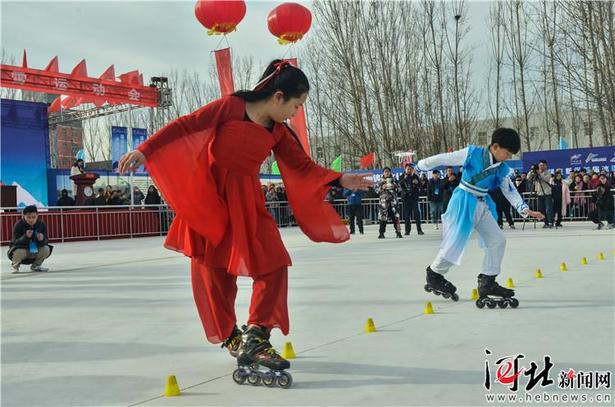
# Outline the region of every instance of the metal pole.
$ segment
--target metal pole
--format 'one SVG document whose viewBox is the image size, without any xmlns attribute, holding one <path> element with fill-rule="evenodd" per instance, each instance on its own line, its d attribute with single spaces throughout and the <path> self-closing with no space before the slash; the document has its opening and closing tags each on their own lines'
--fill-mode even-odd
<svg viewBox="0 0 615 407">
<path fill-rule="evenodd" d="M 128 151 L 132 151 L 133 147 L 132 136 L 133 132 L 132 127 L 132 105 L 129 105 L 129 109 L 128 111 L 129 117 L 129 121 L 128 144 Z M 134 171 L 130 171 L 129 181 L 130 193 L 130 206 L 129 210 L 131 209 L 134 202 L 134 192 L 133 181 Z"/>
</svg>

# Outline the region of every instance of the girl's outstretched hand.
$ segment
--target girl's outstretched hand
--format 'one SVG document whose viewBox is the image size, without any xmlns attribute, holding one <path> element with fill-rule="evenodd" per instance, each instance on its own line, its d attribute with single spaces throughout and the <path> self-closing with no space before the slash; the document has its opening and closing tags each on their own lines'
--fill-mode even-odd
<svg viewBox="0 0 615 407">
<path fill-rule="evenodd" d="M 132 151 L 127 153 L 120 159 L 119 164 L 119 171 L 120 175 L 127 171 L 136 171 L 140 166 L 144 164 L 145 160 L 145 156 L 141 151 L 137 150 Z"/>
<path fill-rule="evenodd" d="M 368 188 L 373 186 L 373 180 L 371 174 L 367 175 L 359 174 L 352 174 L 344 173 L 340 179 L 340 185 L 344 188 L 355 191 L 356 190 L 367 190 Z"/>
</svg>

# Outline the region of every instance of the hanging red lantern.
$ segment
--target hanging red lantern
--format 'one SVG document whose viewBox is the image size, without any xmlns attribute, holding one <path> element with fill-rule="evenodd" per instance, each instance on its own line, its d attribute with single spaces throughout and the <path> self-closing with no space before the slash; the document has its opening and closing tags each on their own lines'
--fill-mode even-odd
<svg viewBox="0 0 615 407">
<path fill-rule="evenodd" d="M 242 21 L 246 13 L 246 3 L 242 0 L 197 0 L 195 8 L 195 15 L 198 20 L 204 27 L 208 29 L 208 35 L 219 34 L 227 34 L 236 30 L 236 26 Z"/>
<path fill-rule="evenodd" d="M 278 37 L 278 43 L 283 44 L 294 43 L 302 39 L 304 35 L 308 32 L 311 26 L 312 18 L 311 12 L 305 7 L 296 3 L 283 3 L 272 10 L 268 16 L 268 26 L 269 30 L 274 36 Z"/>
</svg>

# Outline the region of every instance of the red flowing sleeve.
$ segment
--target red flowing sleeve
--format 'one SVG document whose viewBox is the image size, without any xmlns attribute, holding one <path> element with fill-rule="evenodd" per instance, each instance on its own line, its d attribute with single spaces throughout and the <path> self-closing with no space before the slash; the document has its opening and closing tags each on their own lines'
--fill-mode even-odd
<svg viewBox="0 0 615 407">
<path fill-rule="evenodd" d="M 167 202 L 177 214 L 164 246 L 183 252 L 187 255 L 192 255 L 203 250 L 203 243 L 194 232 L 216 245 L 221 241 L 227 226 L 228 216 L 226 205 L 219 196 L 211 169 L 210 148 L 217 125 L 231 118 L 238 108 L 233 97 L 226 97 L 210 103 L 196 111 L 171 122 L 137 148 L 146 156 L 145 166 Z"/>
<path fill-rule="evenodd" d="M 276 144 L 273 149 L 284 183 L 287 196 L 293 211 L 294 216 L 303 232 L 312 240 L 316 242 L 326 242 L 339 243 L 348 240 L 350 236 L 348 230 L 331 204 L 324 200 L 326 194 L 330 187 L 329 183 L 341 178 L 341 173 L 321 167 L 309 158 L 299 143 L 288 130 L 284 128 L 284 134 Z"/>
</svg>

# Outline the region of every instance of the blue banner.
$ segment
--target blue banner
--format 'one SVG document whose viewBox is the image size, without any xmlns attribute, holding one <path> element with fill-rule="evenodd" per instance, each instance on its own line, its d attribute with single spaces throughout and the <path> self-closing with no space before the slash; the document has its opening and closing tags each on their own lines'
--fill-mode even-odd
<svg viewBox="0 0 615 407">
<path fill-rule="evenodd" d="M 13 185 L 17 187 L 17 206 L 22 207 L 29 205 L 46 206 L 48 202 L 47 195 L 47 181 L 46 172 L 49 165 L 49 132 L 47 116 L 47 105 L 43 103 L 1 99 L 1 109 L 0 130 L 1 134 L 0 141 L 1 160 L 0 165 L 1 182 L 6 185 Z"/>
<path fill-rule="evenodd" d="M 541 160 L 547 160 L 547 166 L 552 172 L 557 169 L 561 169 L 566 175 L 572 170 L 579 170 L 584 168 L 588 171 L 593 170 L 597 172 L 603 169 L 610 171 L 615 170 L 615 146 L 606 146 L 604 147 L 580 148 L 574 149 L 552 150 L 528 152 L 523 153 L 523 170 L 527 172 L 533 164 L 537 163 Z"/>
<path fill-rule="evenodd" d="M 132 128 L 132 149 L 135 149 L 147 139 L 147 129 L 137 128 Z M 145 173 L 145 169 L 143 165 L 142 165 L 134 172 L 139 173 Z"/>
<path fill-rule="evenodd" d="M 119 172 L 118 166 L 120 158 L 128 151 L 128 129 L 125 127 L 112 126 L 111 131 L 111 152 L 112 168 L 114 172 Z"/>
</svg>

